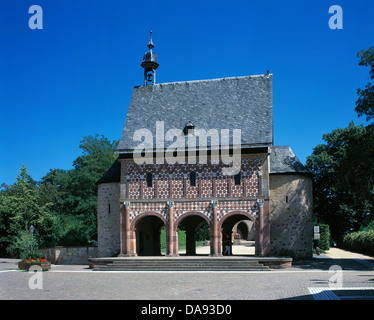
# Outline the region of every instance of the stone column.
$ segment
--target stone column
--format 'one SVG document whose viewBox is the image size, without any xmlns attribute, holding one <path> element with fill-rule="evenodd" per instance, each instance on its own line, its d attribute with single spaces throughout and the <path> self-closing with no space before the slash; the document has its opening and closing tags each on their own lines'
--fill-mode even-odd
<svg viewBox="0 0 374 320">
<path fill-rule="evenodd" d="M 124 256 L 125 248 L 125 207 L 123 203 L 120 203 L 120 251 L 119 256 Z"/>
<path fill-rule="evenodd" d="M 174 235 L 174 203 L 173 201 L 169 201 L 168 203 L 169 211 L 169 224 L 167 242 L 167 255 L 173 255 L 175 254 L 174 249 L 175 236 Z"/>
<path fill-rule="evenodd" d="M 125 234 L 126 232 L 125 239 L 125 243 L 126 253 L 125 253 L 127 256 L 132 255 L 131 253 L 131 249 L 130 230 L 130 203 L 131 202 L 127 201 L 125 203 Z"/>
<path fill-rule="evenodd" d="M 210 238 L 211 246 L 211 250 L 210 255 L 213 256 L 220 256 L 221 248 L 220 250 L 221 244 L 221 238 L 219 234 L 218 225 L 218 216 L 217 218 L 218 210 L 218 206 L 217 208 L 218 203 L 217 200 L 213 200 L 212 199 L 211 204 L 213 211 L 212 217 L 212 221 L 211 240 Z"/>
<path fill-rule="evenodd" d="M 259 199 L 258 201 L 257 199 L 258 209 L 258 239 L 259 243 L 258 246 L 259 250 L 258 255 L 260 256 L 264 256 L 264 212 L 263 207 L 264 201 L 263 199 Z"/>
<path fill-rule="evenodd" d="M 130 234 L 130 202 L 126 201 L 125 202 L 120 204 L 120 252 L 119 256 L 127 256 L 131 255 Z"/>
</svg>

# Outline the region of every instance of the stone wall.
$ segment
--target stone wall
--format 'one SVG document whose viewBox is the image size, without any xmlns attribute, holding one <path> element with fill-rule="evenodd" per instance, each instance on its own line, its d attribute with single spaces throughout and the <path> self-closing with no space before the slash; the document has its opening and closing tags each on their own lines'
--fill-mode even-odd
<svg viewBox="0 0 374 320">
<path fill-rule="evenodd" d="M 97 214 L 98 224 L 98 257 L 110 257 L 119 253 L 120 247 L 120 204 L 119 200 L 120 196 L 120 183 L 105 183 L 98 185 L 98 210 Z"/>
<path fill-rule="evenodd" d="M 301 174 L 270 174 L 270 221 L 271 225 L 270 234 L 270 255 L 291 255 L 299 257 L 312 257 L 312 206 L 313 202 L 312 197 L 312 180 L 309 175 Z"/>
<path fill-rule="evenodd" d="M 70 247 L 56 246 L 54 247 L 40 249 L 38 250 L 44 253 L 47 260 L 53 264 L 60 264 L 81 265 L 88 265 L 88 258 L 97 258 L 98 247 Z"/>
</svg>

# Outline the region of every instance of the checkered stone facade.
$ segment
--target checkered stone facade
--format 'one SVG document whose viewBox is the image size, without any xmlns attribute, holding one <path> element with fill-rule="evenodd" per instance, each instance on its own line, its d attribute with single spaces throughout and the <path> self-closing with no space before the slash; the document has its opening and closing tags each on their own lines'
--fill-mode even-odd
<svg viewBox="0 0 374 320">
<path fill-rule="evenodd" d="M 260 158 L 242 159 L 241 174 L 241 180 L 239 185 L 235 185 L 234 176 L 227 176 L 222 174 L 222 169 L 226 166 L 222 164 L 213 164 L 209 161 L 205 164 L 177 164 L 173 165 L 165 164 L 145 164 L 139 165 L 132 163 L 127 163 L 126 185 L 128 189 L 126 198 L 130 200 L 145 199 L 143 200 L 155 199 L 210 198 L 245 197 L 256 196 L 259 192 L 259 177 L 262 162 Z M 196 172 L 196 186 L 191 186 L 191 182 L 189 178 L 191 172 Z M 152 186 L 148 188 L 146 178 L 148 173 L 152 174 Z"/>
</svg>

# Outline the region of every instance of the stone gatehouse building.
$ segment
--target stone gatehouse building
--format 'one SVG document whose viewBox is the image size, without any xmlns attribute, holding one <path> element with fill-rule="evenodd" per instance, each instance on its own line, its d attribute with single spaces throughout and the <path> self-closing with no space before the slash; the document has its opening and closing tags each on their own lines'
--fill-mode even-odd
<svg viewBox="0 0 374 320">
<path fill-rule="evenodd" d="M 134 88 L 123 131 L 117 150 L 118 158 L 98 183 L 98 257 L 150 255 L 160 255 L 160 231 L 163 226 L 166 230 L 166 255 L 178 256 L 178 229 L 182 223 L 186 231 L 187 245 L 187 254 L 195 254 L 195 232 L 200 223 L 207 222 L 210 233 L 210 254 L 215 257 L 223 255 L 222 242 L 227 234 L 231 239 L 233 231 L 237 232 L 239 222 L 247 220 L 247 225 L 253 225 L 256 256 L 292 255 L 302 257 L 310 257 L 312 253 L 312 177 L 288 146 L 273 146 L 273 113 L 272 74 L 156 84 L 155 77 L 158 62 L 151 39 L 142 63 L 144 70 L 144 85 Z M 239 131 L 240 141 L 234 137 Z M 134 150 L 140 150 L 135 156 Z"/>
</svg>

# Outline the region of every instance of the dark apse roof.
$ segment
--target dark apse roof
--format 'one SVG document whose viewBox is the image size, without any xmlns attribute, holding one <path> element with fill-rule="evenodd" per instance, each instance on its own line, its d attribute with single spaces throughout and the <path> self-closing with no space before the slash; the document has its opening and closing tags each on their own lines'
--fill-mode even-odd
<svg viewBox="0 0 374 320">
<path fill-rule="evenodd" d="M 306 173 L 311 174 L 311 172 L 306 169 L 293 152 L 289 146 L 271 146 L 270 163 L 270 174 L 275 173 Z"/>
<path fill-rule="evenodd" d="M 109 169 L 104 175 L 101 179 L 96 182 L 98 184 L 103 183 L 120 182 L 120 172 L 121 166 L 120 161 L 116 160 Z"/>
<path fill-rule="evenodd" d="M 272 74 L 251 76 L 192 81 L 165 83 L 135 87 L 133 92 L 121 138 L 116 153 L 123 154 L 132 153 L 135 147 L 139 145 L 140 141 L 133 141 L 134 133 L 137 129 L 149 129 L 153 135 L 153 144 L 147 145 L 146 150 L 156 146 L 155 133 L 156 121 L 164 121 L 164 134 L 170 129 L 176 129 L 183 130 L 190 121 L 196 129 L 217 129 L 220 134 L 220 129 L 229 129 L 232 136 L 233 129 L 241 129 L 241 147 L 253 147 L 272 146 L 273 140 L 273 116 L 272 93 Z M 165 143 L 165 148 L 172 142 Z M 187 141 L 186 135 L 182 138 Z M 208 148 L 214 146 L 208 144 Z"/>
</svg>

